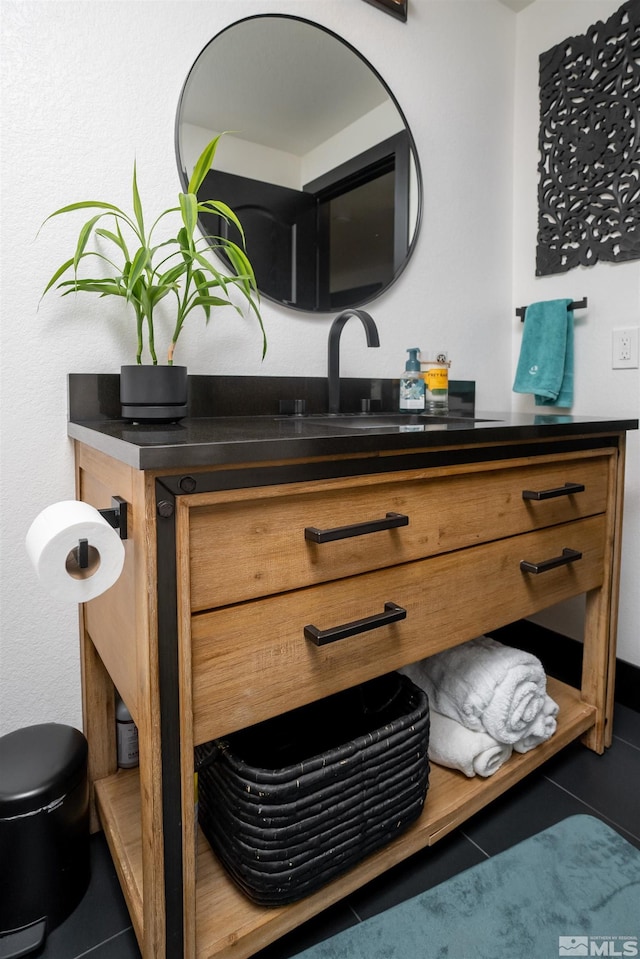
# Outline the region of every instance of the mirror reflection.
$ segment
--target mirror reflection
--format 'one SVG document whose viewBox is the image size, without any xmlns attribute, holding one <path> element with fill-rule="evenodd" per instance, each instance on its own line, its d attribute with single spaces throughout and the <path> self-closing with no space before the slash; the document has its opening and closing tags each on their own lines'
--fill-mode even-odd
<svg viewBox="0 0 640 959">
<path fill-rule="evenodd" d="M 329 311 L 362 305 L 379 295 L 397 279 L 412 252 L 421 218 L 421 178 L 414 143 L 400 107 L 381 77 L 355 49 L 326 29 L 300 18 L 274 14 L 246 18 L 226 28 L 205 47 L 190 71 L 181 95 L 176 121 L 176 151 L 183 188 L 198 155 L 213 135 L 227 130 L 199 195 L 224 201 L 237 213 L 245 231 L 247 251 L 262 295 L 297 310 Z M 218 235 L 227 228 L 214 216 L 201 218 L 204 235 Z"/>
</svg>

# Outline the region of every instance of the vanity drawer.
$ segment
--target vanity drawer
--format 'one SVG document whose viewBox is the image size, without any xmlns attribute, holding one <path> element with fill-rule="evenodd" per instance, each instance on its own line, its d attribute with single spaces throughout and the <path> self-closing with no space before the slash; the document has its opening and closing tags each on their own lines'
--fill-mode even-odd
<svg viewBox="0 0 640 959">
<path fill-rule="evenodd" d="M 459 469 L 425 470 L 222 492 L 184 498 L 181 508 L 188 510 L 191 610 L 198 611 L 278 593 L 434 555 L 603 512 L 607 503 L 608 455 L 521 461 L 467 466 Z M 544 496 L 540 500 L 523 498 L 523 490 Z M 565 483 L 585 487 L 566 494 Z M 387 518 L 390 512 L 406 519 Z M 312 535 L 329 541 L 314 542 Z"/>
<path fill-rule="evenodd" d="M 196 745 L 384 673 L 481 634 L 602 584 L 606 538 L 605 515 L 598 516 L 410 563 L 198 615 L 191 617 L 194 734 Z M 305 636 L 305 626 L 312 625 L 323 631 L 340 625 L 380 616 L 388 602 L 405 609 L 407 617 L 319 646 Z M 565 549 L 579 552 L 583 556 L 536 573 L 521 570 L 521 560 L 535 564 L 559 560 Z"/>
</svg>

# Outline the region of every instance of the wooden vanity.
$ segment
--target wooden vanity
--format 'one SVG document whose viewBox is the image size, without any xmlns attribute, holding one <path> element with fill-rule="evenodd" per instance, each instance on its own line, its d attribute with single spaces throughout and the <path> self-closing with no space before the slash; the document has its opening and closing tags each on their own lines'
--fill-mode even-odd
<svg viewBox="0 0 640 959">
<path fill-rule="evenodd" d="M 636 422 L 521 418 L 515 425 L 507 417 L 498 424 L 452 431 L 365 436 L 321 435 L 314 448 L 308 434 L 283 438 L 281 427 L 265 427 L 262 441 L 236 443 L 212 425 L 209 451 L 188 441 L 159 443 L 153 466 L 153 444 L 136 442 L 104 424 L 70 423 L 69 432 L 76 440 L 77 497 L 103 509 L 115 494 L 128 501 L 129 525 L 124 573 L 114 587 L 84 607 L 81 616 L 84 712 L 97 824 L 105 830 L 144 959 L 247 957 L 417 850 L 434 843 L 577 737 L 600 754 L 611 741 L 625 434 Z M 398 839 L 316 893 L 294 905 L 268 909 L 254 905 L 233 885 L 195 825 L 193 750 L 196 745 L 351 686 L 523 618 L 557 602 L 584 593 L 587 601 L 581 689 L 549 679 L 549 691 L 560 707 L 556 734 L 526 755 L 514 755 L 494 776 L 483 780 L 433 765 L 424 815 Z M 113 688 L 117 687 L 139 727 L 140 770 L 116 770 Z M 319 647 L 304 636 L 305 625 L 322 631 L 383 613 L 386 602 L 407 610 L 404 618 Z"/>
</svg>

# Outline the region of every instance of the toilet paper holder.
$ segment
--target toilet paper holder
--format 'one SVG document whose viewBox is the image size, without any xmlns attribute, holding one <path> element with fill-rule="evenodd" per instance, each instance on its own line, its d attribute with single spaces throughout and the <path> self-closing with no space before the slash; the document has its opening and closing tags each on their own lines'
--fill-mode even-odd
<svg viewBox="0 0 640 959">
<path fill-rule="evenodd" d="M 97 510 L 103 518 L 108 522 L 110 526 L 119 531 L 120 539 L 127 539 L 128 532 L 127 525 L 127 511 L 128 503 L 121 497 L 117 496 L 113 496 L 111 502 L 112 504 L 110 508 Z M 89 564 L 89 543 L 87 538 L 80 538 L 78 542 L 77 553 L 77 561 L 79 569 L 86 569 Z"/>
</svg>

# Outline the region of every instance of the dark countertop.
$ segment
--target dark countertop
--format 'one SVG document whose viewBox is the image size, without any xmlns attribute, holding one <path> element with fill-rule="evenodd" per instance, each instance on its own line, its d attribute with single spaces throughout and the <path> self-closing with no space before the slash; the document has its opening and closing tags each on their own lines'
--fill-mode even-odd
<svg viewBox="0 0 640 959">
<path fill-rule="evenodd" d="M 175 425 L 137 425 L 118 420 L 68 423 L 69 436 L 137 469 L 168 469 L 368 453 L 402 450 L 416 451 L 432 447 L 455 446 L 482 443 L 498 444 L 510 441 L 613 433 L 638 428 L 638 420 L 510 413 L 477 414 L 477 420 L 456 418 L 446 423 L 430 423 L 427 416 L 420 426 L 382 426 L 371 429 L 315 417 L 242 416 L 189 418 Z"/>
<path fill-rule="evenodd" d="M 176 424 L 150 425 L 131 423 L 120 418 L 119 376 L 114 374 L 70 374 L 68 436 L 137 469 L 168 470 L 225 465 L 403 451 L 413 451 L 553 438 L 570 438 L 587 434 L 610 434 L 638 428 L 638 419 L 579 417 L 558 414 L 474 413 L 475 389 L 474 381 L 449 381 L 450 418 L 446 420 L 408 413 L 392 425 L 374 424 L 387 413 L 357 414 L 364 400 L 374 410 L 398 410 L 398 380 L 341 379 L 341 408 L 350 411 L 347 419 L 331 418 L 321 412 L 327 408 L 326 378 L 294 377 L 189 376 L 189 416 Z M 304 397 L 308 415 L 280 414 L 298 397 Z"/>
</svg>

